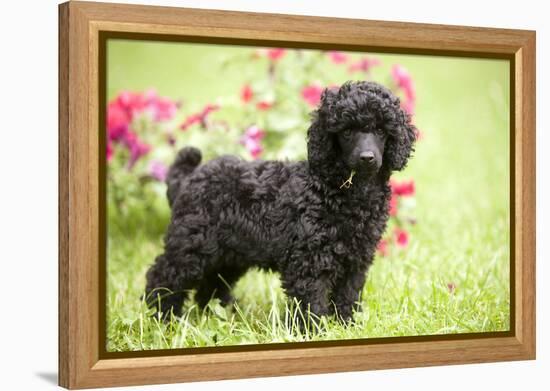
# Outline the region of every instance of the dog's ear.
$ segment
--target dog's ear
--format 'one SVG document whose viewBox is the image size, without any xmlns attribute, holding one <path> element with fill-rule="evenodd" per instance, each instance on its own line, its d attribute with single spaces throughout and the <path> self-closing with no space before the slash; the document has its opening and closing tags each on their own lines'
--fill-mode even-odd
<svg viewBox="0 0 550 391">
<path fill-rule="evenodd" d="M 335 104 L 338 100 L 338 96 L 339 94 L 340 88 L 336 86 L 330 87 L 324 89 L 321 95 L 320 102 L 318 109 L 318 114 L 322 117 L 328 115 L 333 112 L 334 112 Z"/>
<path fill-rule="evenodd" d="M 334 139 L 336 129 L 332 129 L 331 113 L 337 100 L 338 88 L 328 88 L 323 91 L 318 109 L 312 113 L 312 123 L 307 133 L 307 139 L 308 161 L 311 168 L 320 173 L 329 173 L 334 165 L 336 159 L 335 138 Z"/>
<path fill-rule="evenodd" d="M 389 135 L 385 146 L 384 163 L 391 171 L 399 171 L 405 168 L 409 158 L 414 150 L 414 145 L 417 135 L 416 127 L 411 122 L 411 116 L 400 107 L 398 105 L 395 109 L 395 114 L 394 121 L 388 124 L 389 129 L 388 130 Z M 396 104 L 400 104 L 398 100 Z"/>
</svg>

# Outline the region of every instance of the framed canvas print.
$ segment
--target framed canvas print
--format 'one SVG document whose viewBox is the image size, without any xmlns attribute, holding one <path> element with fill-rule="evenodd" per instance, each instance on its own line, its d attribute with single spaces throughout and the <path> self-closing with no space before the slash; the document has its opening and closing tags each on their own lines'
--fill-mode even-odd
<svg viewBox="0 0 550 391">
<path fill-rule="evenodd" d="M 59 5 L 59 223 L 59 380 L 65 388 L 83 388 L 528 359 L 535 358 L 535 32 L 528 31 L 113 4 L 73 1 Z"/>
</svg>

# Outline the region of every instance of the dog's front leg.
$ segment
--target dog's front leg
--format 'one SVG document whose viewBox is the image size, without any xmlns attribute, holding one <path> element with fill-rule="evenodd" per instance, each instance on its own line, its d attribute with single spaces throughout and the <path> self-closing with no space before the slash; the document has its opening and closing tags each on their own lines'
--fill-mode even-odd
<svg viewBox="0 0 550 391">
<path fill-rule="evenodd" d="M 283 274 L 283 286 L 290 297 L 295 299 L 299 302 L 301 311 L 297 320 L 300 324 L 304 321 L 311 326 L 311 322 L 310 315 L 314 315 L 313 321 L 317 322 L 319 317 L 330 314 L 328 297 L 331 286 L 329 276 L 324 274 L 317 276 L 312 275 L 297 277 L 296 273 L 289 272 Z"/>
<path fill-rule="evenodd" d="M 366 278 L 366 270 L 360 270 L 356 272 L 348 272 L 336 285 L 333 294 L 333 301 L 336 311 L 338 317 L 345 321 L 351 320 L 353 314 L 353 310 L 359 310 L 360 306 L 360 297 Z"/>
</svg>

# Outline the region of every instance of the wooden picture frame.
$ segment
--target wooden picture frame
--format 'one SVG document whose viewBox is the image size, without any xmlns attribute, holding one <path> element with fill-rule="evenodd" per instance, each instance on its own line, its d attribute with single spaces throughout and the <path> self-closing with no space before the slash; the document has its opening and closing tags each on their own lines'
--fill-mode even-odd
<svg viewBox="0 0 550 391">
<path fill-rule="evenodd" d="M 531 31 L 267 14 L 69 1 L 59 6 L 59 384 L 67 389 L 303 374 L 531 359 L 535 359 L 535 32 Z M 101 349 L 104 333 L 101 328 L 105 283 L 100 259 L 106 255 L 100 232 L 105 220 L 100 195 L 105 185 L 100 179 L 104 146 L 99 133 L 104 119 L 98 97 L 105 92 L 99 83 L 102 35 L 109 32 L 124 34 L 161 35 L 175 39 L 203 42 L 246 42 L 268 46 L 358 48 L 372 51 L 508 59 L 511 65 L 511 259 L 511 331 L 495 335 L 457 335 L 444 338 L 424 337 L 378 339 L 365 343 L 354 342 L 274 348 L 270 347 L 245 351 L 224 348 L 182 355 L 105 356 Z"/>
</svg>

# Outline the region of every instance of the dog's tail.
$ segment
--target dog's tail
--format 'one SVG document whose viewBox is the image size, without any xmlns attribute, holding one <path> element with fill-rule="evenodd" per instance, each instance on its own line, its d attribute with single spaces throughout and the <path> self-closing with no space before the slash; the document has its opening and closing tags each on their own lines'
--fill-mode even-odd
<svg viewBox="0 0 550 391">
<path fill-rule="evenodd" d="M 180 190 L 181 183 L 185 176 L 187 176 L 193 172 L 196 167 L 200 164 L 202 157 L 201 151 L 194 147 L 183 147 L 178 153 L 168 172 L 166 180 L 167 188 L 167 197 L 171 208 Z"/>
</svg>

